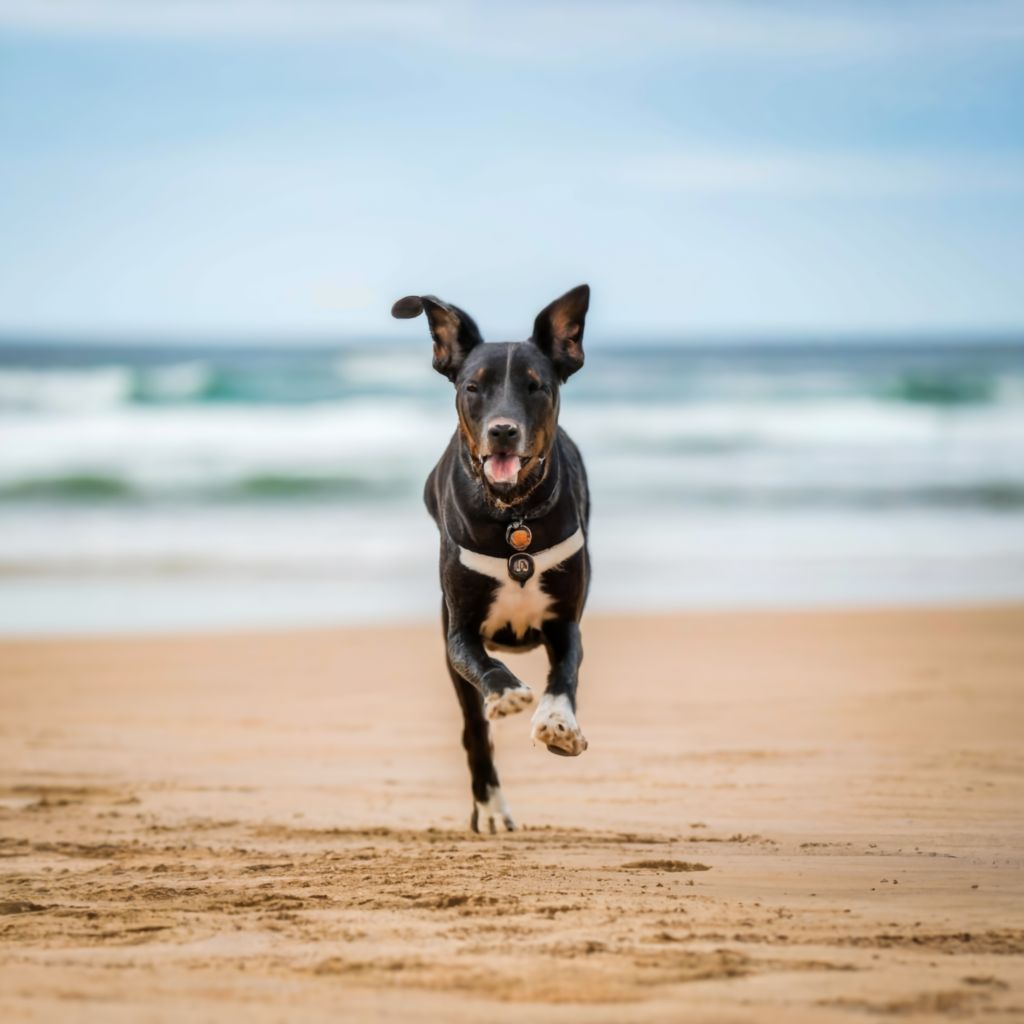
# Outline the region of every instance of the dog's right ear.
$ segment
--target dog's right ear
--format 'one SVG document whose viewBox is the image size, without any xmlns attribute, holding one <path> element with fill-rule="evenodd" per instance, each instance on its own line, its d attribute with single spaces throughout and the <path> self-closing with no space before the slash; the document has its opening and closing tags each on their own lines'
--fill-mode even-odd
<svg viewBox="0 0 1024 1024">
<path fill-rule="evenodd" d="M 476 324 L 469 315 L 457 307 L 446 303 L 434 296 L 407 296 L 394 303 L 391 312 L 396 319 L 412 319 L 426 311 L 430 332 L 433 342 L 433 368 L 453 382 L 467 354 L 483 340 Z"/>
</svg>

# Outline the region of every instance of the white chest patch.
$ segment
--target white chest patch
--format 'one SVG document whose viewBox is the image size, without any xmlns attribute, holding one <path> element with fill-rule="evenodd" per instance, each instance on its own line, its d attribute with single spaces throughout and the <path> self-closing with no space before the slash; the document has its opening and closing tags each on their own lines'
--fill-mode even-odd
<svg viewBox="0 0 1024 1024">
<path fill-rule="evenodd" d="M 560 565 L 582 548 L 585 540 L 581 526 L 574 534 L 552 547 L 532 554 L 535 566 L 534 575 L 522 585 L 509 577 L 507 559 L 485 555 L 460 547 L 460 563 L 471 570 L 490 577 L 499 583 L 486 618 L 481 627 L 481 634 L 489 639 L 507 625 L 517 638 L 521 638 L 531 629 L 539 629 L 543 622 L 553 617 L 551 611 L 551 597 L 543 589 L 543 575 Z"/>
</svg>

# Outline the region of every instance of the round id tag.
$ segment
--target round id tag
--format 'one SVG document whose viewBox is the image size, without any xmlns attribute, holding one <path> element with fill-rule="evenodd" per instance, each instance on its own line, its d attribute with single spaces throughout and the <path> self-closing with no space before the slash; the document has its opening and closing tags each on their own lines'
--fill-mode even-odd
<svg viewBox="0 0 1024 1024">
<path fill-rule="evenodd" d="M 531 578 L 534 573 L 535 568 L 533 559 L 528 553 L 520 552 L 509 557 L 508 562 L 508 571 L 511 578 L 516 581 L 522 586 Z"/>
</svg>

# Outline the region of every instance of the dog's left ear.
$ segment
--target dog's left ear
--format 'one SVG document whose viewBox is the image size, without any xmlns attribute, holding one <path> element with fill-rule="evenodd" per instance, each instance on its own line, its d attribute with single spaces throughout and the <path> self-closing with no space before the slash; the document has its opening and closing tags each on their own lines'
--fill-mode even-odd
<svg viewBox="0 0 1024 1024">
<path fill-rule="evenodd" d="M 460 367 L 469 351 L 483 341 L 477 325 L 467 313 L 455 306 L 446 303 L 433 295 L 421 296 L 407 296 L 394 303 L 391 311 L 394 318 L 407 319 L 414 318 L 422 312 L 426 312 L 433 344 L 433 367 L 454 383 Z"/>
<path fill-rule="evenodd" d="M 588 285 L 583 284 L 571 290 L 547 306 L 536 318 L 532 340 L 551 360 L 562 383 L 582 367 L 584 362 L 583 337 L 585 318 L 589 305 L 590 290 Z"/>
</svg>

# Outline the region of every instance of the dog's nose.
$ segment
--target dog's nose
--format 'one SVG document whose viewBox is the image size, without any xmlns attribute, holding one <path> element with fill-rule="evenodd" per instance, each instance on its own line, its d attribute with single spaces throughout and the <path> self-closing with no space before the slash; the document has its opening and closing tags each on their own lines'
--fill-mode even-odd
<svg viewBox="0 0 1024 1024">
<path fill-rule="evenodd" d="M 501 422 L 490 425 L 488 433 L 491 443 L 504 446 L 514 444 L 518 441 L 519 429 L 515 424 L 507 422 Z"/>
</svg>

